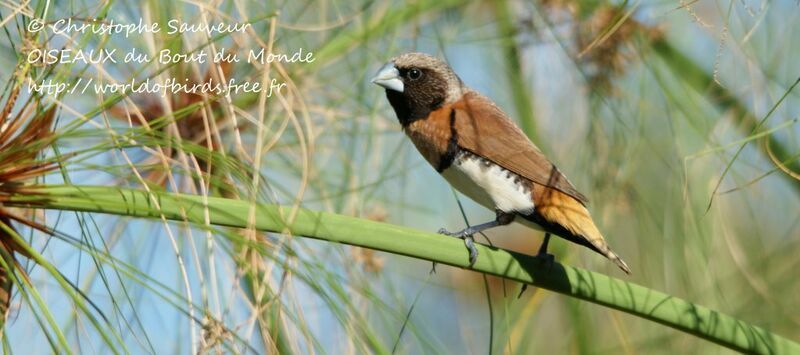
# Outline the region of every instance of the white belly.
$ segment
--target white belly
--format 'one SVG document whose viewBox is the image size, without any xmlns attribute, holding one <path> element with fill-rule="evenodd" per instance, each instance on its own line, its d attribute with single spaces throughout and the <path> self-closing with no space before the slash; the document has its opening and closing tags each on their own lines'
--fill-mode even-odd
<svg viewBox="0 0 800 355">
<path fill-rule="evenodd" d="M 528 214 L 533 212 L 534 208 L 531 189 L 525 185 L 522 179 L 515 174 L 501 167 L 482 158 L 467 152 L 459 152 L 450 167 L 442 172 L 442 176 L 456 189 L 478 203 L 490 209 L 496 209 L 505 212 L 516 212 L 522 214 Z"/>
</svg>

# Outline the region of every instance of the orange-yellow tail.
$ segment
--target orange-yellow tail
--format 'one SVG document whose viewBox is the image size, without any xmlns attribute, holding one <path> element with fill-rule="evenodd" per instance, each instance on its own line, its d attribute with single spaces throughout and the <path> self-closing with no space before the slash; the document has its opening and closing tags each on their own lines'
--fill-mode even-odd
<svg viewBox="0 0 800 355">
<path fill-rule="evenodd" d="M 534 222 L 539 223 L 546 230 L 573 242 L 586 246 L 608 258 L 627 274 L 632 272 L 624 261 L 615 253 L 611 249 L 594 223 L 588 210 L 576 199 L 560 191 L 535 184 L 535 191 L 534 196 L 538 196 L 534 202 L 536 206 Z"/>
<path fill-rule="evenodd" d="M 581 221 L 577 224 L 579 229 L 572 234 L 582 237 L 591 244 L 594 250 L 605 256 L 617 265 L 622 270 L 627 274 L 631 274 L 631 270 L 624 261 L 616 253 L 612 251 L 592 220 L 587 211 L 585 216 L 581 216 Z"/>
</svg>

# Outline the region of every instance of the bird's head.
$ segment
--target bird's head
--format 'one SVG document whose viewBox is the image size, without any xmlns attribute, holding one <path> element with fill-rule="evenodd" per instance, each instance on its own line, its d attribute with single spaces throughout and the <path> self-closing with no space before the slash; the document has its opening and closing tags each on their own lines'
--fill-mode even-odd
<svg viewBox="0 0 800 355">
<path fill-rule="evenodd" d="M 406 125 L 416 120 L 427 117 L 430 112 L 437 109 L 443 105 L 457 101 L 466 89 L 459 78 L 446 63 L 432 56 L 422 53 L 406 53 L 392 59 L 379 69 L 371 81 L 385 88 L 387 96 L 396 113 L 402 125 Z"/>
</svg>

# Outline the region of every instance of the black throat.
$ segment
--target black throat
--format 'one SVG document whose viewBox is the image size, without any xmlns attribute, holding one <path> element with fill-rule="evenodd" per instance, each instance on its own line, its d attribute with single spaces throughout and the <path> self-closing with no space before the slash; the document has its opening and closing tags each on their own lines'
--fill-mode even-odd
<svg viewBox="0 0 800 355">
<path fill-rule="evenodd" d="M 444 100 L 438 100 L 428 105 L 418 103 L 414 98 L 408 96 L 403 93 L 388 89 L 386 91 L 386 95 L 397 116 L 398 120 L 403 127 L 406 127 L 417 120 L 426 119 L 429 115 L 429 114 L 442 106 Z"/>
</svg>

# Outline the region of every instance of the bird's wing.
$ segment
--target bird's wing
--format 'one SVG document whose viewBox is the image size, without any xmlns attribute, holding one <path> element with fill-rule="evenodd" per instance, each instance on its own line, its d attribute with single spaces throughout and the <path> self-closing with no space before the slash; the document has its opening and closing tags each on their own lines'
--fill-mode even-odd
<svg viewBox="0 0 800 355">
<path fill-rule="evenodd" d="M 574 198 L 584 204 L 588 203 L 587 198 L 577 190 L 512 121 L 489 99 L 473 91 L 464 94 L 463 98 L 452 105 L 451 119 L 459 146 L 538 184 L 558 190 Z"/>
</svg>

